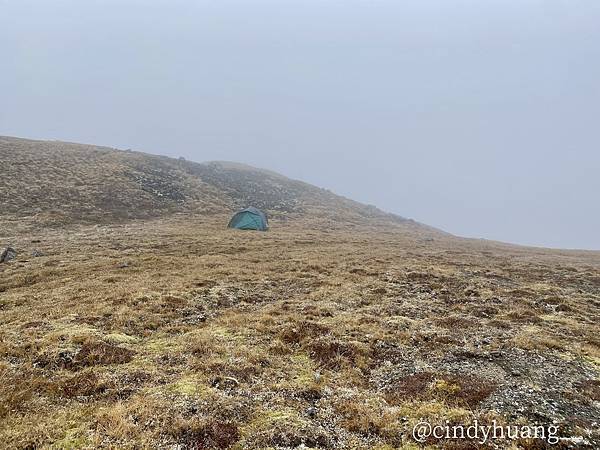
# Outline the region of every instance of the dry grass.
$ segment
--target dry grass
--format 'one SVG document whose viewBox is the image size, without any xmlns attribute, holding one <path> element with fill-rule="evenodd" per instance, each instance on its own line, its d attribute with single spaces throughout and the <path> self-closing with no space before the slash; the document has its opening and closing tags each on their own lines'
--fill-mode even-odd
<svg viewBox="0 0 600 450">
<path fill-rule="evenodd" d="M 425 245 L 412 229 L 378 226 L 324 231 L 311 229 L 311 223 L 273 223 L 270 233 L 237 232 L 223 229 L 224 217 L 187 218 L 98 227 L 76 226 L 62 230 L 40 229 L 34 233 L 9 236 L 23 255 L 34 245 L 47 256 L 17 260 L 0 268 L 2 286 L 0 336 L 1 419 L 0 436 L 6 446 L 102 447 L 165 446 L 179 444 L 182 448 L 275 447 L 311 446 L 326 448 L 405 445 L 407 425 L 423 416 L 438 420 L 459 416 L 466 421 L 487 414 L 492 405 L 509 416 L 516 412 L 507 400 L 513 383 L 533 386 L 556 382 L 555 391 L 537 391 L 539 401 L 551 399 L 566 408 L 586 401 L 576 420 L 591 424 L 597 399 L 599 294 L 596 287 L 599 263 L 598 255 L 538 251 L 444 238 Z M 518 352 L 520 377 L 513 377 L 513 351 Z M 532 407 L 518 413 L 525 418 L 540 413 Z M 553 370 L 546 370 L 539 358 L 552 358 Z M 545 412 L 549 421 L 561 415 L 551 410 Z M 541 276 L 531 269 L 544 264 Z M 567 383 L 558 372 L 569 370 Z"/>
<path fill-rule="evenodd" d="M 0 448 L 270 448 L 414 448 L 410 427 L 423 418 L 435 423 L 465 423 L 497 417 L 508 423 L 559 423 L 563 436 L 582 436 L 593 446 L 600 447 L 597 425 L 600 370 L 600 254 L 591 252 L 559 252 L 452 238 L 409 222 L 393 221 L 376 211 L 341 200 L 324 191 L 275 177 L 258 199 L 278 205 L 268 233 L 240 232 L 223 228 L 229 216 L 222 211 L 244 200 L 232 183 L 229 197 L 221 184 L 232 172 L 226 168 L 194 168 L 184 173 L 171 162 L 130 153 L 114 155 L 109 149 L 96 149 L 91 160 L 84 157 L 88 147 L 42 144 L 29 152 L 26 144 L 18 160 L 0 148 L 0 157 L 19 167 L 18 179 L 39 180 L 28 186 L 1 185 L 10 212 L 27 203 L 25 214 L 5 216 L 0 223 L 0 242 L 10 242 L 19 252 L 16 260 L 0 265 Z M 53 183 L 63 170 L 69 189 L 50 189 L 40 204 L 41 189 Z M 55 178 L 46 180 L 27 175 L 26 167 L 49 167 Z M 54 160 L 56 154 L 73 158 L 70 172 Z M 157 199 L 157 192 L 140 190 L 140 182 L 166 192 L 168 199 Z M 115 202 L 102 203 L 102 198 L 111 198 L 110 184 L 123 189 Z M 252 185 L 255 173 L 246 171 L 240 179 Z M 201 171 L 206 182 L 192 181 L 194 170 Z M 497 442 L 498 447 L 513 448 L 517 443 Z M 518 445 L 534 448 L 541 443 L 524 442 Z M 49 208 L 53 195 L 59 208 Z M 66 195 L 79 190 L 81 198 Z"/>
</svg>

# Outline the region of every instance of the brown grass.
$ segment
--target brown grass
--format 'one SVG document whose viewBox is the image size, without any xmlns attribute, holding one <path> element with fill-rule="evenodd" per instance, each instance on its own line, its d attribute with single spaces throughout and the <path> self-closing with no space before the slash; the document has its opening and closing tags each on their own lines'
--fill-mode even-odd
<svg viewBox="0 0 600 450">
<path fill-rule="evenodd" d="M 421 230 L 384 223 L 337 225 L 325 218 L 273 221 L 269 233 L 236 232 L 224 229 L 227 216 L 186 216 L 97 227 L 80 225 L 63 228 L 3 227 L 1 241 L 12 241 L 22 256 L 36 246 L 47 256 L 17 260 L 0 267 L 0 447 L 93 448 L 282 448 L 302 445 L 322 448 L 395 448 L 412 442 L 405 430 L 421 417 L 467 421 L 488 414 L 487 401 L 500 397 L 498 414 L 536 421 L 536 408 L 517 411 L 507 396 L 514 383 L 532 392 L 539 404 L 559 403 L 585 425 L 594 416 L 600 355 L 597 344 L 599 294 L 594 283 L 600 269 L 598 254 L 543 251 L 445 238 L 423 244 Z M 518 357 L 520 376 L 512 375 L 513 359 Z M 576 405 L 587 398 L 585 408 Z"/>
</svg>

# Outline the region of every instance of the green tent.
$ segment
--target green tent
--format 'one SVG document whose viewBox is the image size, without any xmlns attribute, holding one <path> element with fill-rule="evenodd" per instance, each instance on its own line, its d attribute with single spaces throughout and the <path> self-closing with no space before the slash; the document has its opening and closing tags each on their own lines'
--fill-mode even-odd
<svg viewBox="0 0 600 450">
<path fill-rule="evenodd" d="M 267 215 L 258 209 L 253 207 L 249 207 L 236 213 L 231 219 L 228 225 L 229 228 L 233 228 L 245 230 L 253 230 L 266 231 L 268 227 Z"/>
</svg>

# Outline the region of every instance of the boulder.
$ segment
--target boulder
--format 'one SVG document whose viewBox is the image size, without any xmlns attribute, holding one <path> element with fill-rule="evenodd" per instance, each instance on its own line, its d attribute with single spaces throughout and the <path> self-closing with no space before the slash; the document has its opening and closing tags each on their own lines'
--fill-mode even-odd
<svg viewBox="0 0 600 450">
<path fill-rule="evenodd" d="M 0 257 L 0 263 L 4 263 L 12 260 L 16 258 L 17 254 L 16 250 L 11 247 L 7 247 L 1 252 Z"/>
</svg>

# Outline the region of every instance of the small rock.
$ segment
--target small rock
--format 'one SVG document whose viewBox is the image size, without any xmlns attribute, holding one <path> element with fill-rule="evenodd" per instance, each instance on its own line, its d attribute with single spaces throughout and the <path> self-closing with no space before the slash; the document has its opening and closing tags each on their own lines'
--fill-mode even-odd
<svg viewBox="0 0 600 450">
<path fill-rule="evenodd" d="M 46 255 L 42 252 L 36 249 L 34 249 L 31 254 L 32 257 L 41 257 Z"/>
<path fill-rule="evenodd" d="M 226 376 L 224 377 L 216 377 L 213 381 L 212 386 L 213 384 L 213 387 L 221 388 L 230 389 L 237 387 L 239 385 L 239 381 L 236 378 L 232 377 Z"/>
<path fill-rule="evenodd" d="M 129 263 L 127 262 L 125 262 L 120 264 L 117 266 L 120 270 L 121 269 L 129 267 Z"/>
<path fill-rule="evenodd" d="M 16 250 L 11 247 L 8 247 L 4 249 L 0 255 L 0 263 L 5 263 L 12 260 L 16 258 L 17 254 Z"/>
<path fill-rule="evenodd" d="M 308 416 L 312 418 L 316 416 L 317 414 L 317 409 L 314 407 L 308 407 L 306 411 Z"/>
</svg>

